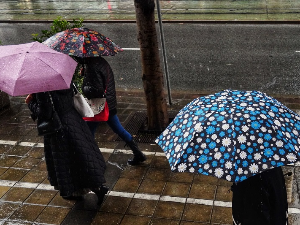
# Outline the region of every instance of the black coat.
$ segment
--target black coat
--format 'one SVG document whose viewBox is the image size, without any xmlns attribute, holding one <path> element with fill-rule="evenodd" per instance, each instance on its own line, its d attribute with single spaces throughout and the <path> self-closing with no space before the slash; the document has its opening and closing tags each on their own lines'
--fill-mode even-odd
<svg viewBox="0 0 300 225">
<path fill-rule="evenodd" d="M 86 123 L 78 113 L 74 107 L 72 98 L 73 94 L 72 89 L 57 91 L 50 92 L 52 97 L 55 109 L 58 114 L 62 124 L 62 129 L 58 132 L 54 134 L 44 136 L 44 145 L 45 157 L 50 184 L 59 189 L 62 196 L 67 196 L 71 195 L 75 192 L 79 192 L 85 189 L 90 189 L 99 188 L 105 181 L 104 174 L 106 166 L 105 161 Z M 35 117 L 39 120 L 46 120 L 51 114 L 52 106 L 48 93 L 37 93 L 32 101 L 28 105 L 33 114 L 33 118 Z"/>
<path fill-rule="evenodd" d="M 104 58 L 100 57 L 93 57 L 86 59 L 84 63 L 85 63 L 83 72 L 84 78 L 82 88 L 83 93 L 88 99 L 95 98 L 102 98 L 106 90 L 106 100 L 108 105 L 109 111 L 110 116 L 117 114 L 117 105 L 115 85 L 114 76 L 113 72 L 108 62 Z"/>
<path fill-rule="evenodd" d="M 237 183 L 232 186 L 233 195 L 232 204 L 232 214 L 236 224 L 241 225 L 286 225 L 288 220 L 287 216 L 288 210 L 287 196 L 284 177 L 281 167 L 276 167 L 268 170 L 249 178 L 244 181 Z"/>
</svg>

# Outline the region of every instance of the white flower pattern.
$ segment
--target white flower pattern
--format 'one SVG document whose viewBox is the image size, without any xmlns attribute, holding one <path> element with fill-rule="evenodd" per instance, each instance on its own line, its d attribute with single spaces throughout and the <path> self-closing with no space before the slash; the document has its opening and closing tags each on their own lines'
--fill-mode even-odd
<svg viewBox="0 0 300 225">
<path fill-rule="evenodd" d="M 244 91 L 227 90 L 207 96 L 197 98 L 183 108 L 169 125 L 155 141 L 164 151 L 173 171 L 183 172 L 187 171 L 191 173 L 201 173 L 207 175 L 212 175 L 233 182 L 237 182 L 246 179 L 250 176 L 271 168 L 297 162 L 300 156 L 300 116 L 289 109 L 275 99 L 257 91 Z"/>
</svg>

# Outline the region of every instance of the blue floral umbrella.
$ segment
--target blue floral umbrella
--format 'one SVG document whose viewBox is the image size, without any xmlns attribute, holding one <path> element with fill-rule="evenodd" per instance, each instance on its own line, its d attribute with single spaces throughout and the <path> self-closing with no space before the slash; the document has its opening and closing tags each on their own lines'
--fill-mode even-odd
<svg viewBox="0 0 300 225">
<path fill-rule="evenodd" d="M 249 177 L 268 169 L 294 163 L 299 159 L 300 139 L 299 135 L 300 131 L 300 116 L 275 99 L 259 91 L 248 91 L 226 90 L 212 95 L 196 98 L 182 109 L 161 135 L 157 137 L 156 142 L 164 151 L 168 159 L 172 171 L 198 173 L 208 175 L 212 175 L 233 182 L 243 181 Z"/>
</svg>

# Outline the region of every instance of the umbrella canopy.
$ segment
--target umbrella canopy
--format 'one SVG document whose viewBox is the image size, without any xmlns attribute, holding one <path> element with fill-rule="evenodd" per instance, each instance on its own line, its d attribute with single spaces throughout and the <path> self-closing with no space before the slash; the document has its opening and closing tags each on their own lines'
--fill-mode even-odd
<svg viewBox="0 0 300 225">
<path fill-rule="evenodd" d="M 85 28 L 72 28 L 74 29 L 69 29 L 58 33 L 47 39 L 43 43 L 49 47 L 55 50 L 69 55 L 83 58 L 88 57 L 111 56 L 113 56 L 119 52 L 124 50 L 107 37 L 91 29 Z"/>
<path fill-rule="evenodd" d="M 58 52 L 38 42 L 33 42 L 24 44 L 0 46 L 0 89 L 12 96 L 19 96 L 34 93 L 41 92 L 64 89 L 68 89 L 70 85 L 77 63 L 69 56 Z"/>
<path fill-rule="evenodd" d="M 162 148 L 168 159 L 172 171 L 199 173 L 207 175 L 212 175 L 233 182 L 243 181 L 249 177 L 268 169 L 288 164 L 295 163 L 299 158 L 300 139 L 299 135 L 300 131 L 300 116 L 275 99 L 265 94 L 258 91 L 242 91 L 226 90 L 215 94 L 195 99 L 183 108 L 160 136 L 156 138 L 156 143 Z"/>
</svg>

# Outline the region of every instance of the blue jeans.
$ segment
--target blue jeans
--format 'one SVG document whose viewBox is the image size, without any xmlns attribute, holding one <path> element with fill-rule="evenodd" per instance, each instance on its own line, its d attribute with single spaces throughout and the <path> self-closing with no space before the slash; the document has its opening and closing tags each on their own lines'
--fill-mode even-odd
<svg viewBox="0 0 300 225">
<path fill-rule="evenodd" d="M 126 131 L 121 124 L 117 115 L 116 114 L 112 116 L 109 116 L 107 123 L 114 132 L 114 133 L 118 134 L 120 138 L 122 138 L 123 141 L 128 142 L 132 141 L 133 138 L 131 134 Z M 100 122 L 94 121 L 86 121 L 86 122 L 90 129 L 94 137 L 98 126 L 99 126 Z"/>
</svg>

